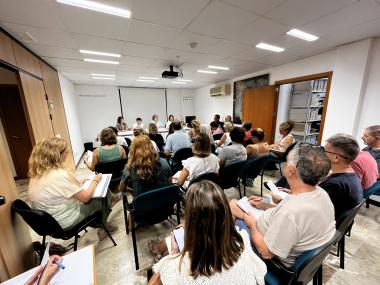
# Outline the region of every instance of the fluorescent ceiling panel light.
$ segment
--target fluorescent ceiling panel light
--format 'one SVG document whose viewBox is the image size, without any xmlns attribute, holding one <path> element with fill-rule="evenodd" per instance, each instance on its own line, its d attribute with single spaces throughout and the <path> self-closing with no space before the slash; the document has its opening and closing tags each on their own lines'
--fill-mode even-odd
<svg viewBox="0 0 380 285">
<path fill-rule="evenodd" d="M 178 81 L 183 82 L 193 82 L 193 80 L 185 79 L 178 79 Z"/>
<path fill-rule="evenodd" d="M 255 46 L 258 48 L 268 50 L 276 52 L 282 52 L 286 49 L 279 47 L 275 46 L 264 43 L 260 43 Z"/>
<path fill-rule="evenodd" d="M 138 78 L 143 79 L 157 80 L 159 79 L 155 77 L 151 77 L 141 76 Z"/>
<path fill-rule="evenodd" d="M 114 57 L 120 58 L 122 56 L 118 54 L 117 54 L 102 52 L 86 50 L 80 50 L 79 49 L 80 53 L 86 54 L 97 55 L 103 56 Z"/>
<path fill-rule="evenodd" d="M 91 78 L 95 79 L 110 80 L 115 80 L 115 78 L 111 77 L 102 77 L 94 76 Z"/>
<path fill-rule="evenodd" d="M 117 65 L 120 63 L 115 61 L 100 60 L 96 59 L 92 59 L 84 58 L 84 61 L 89 62 L 99 63 L 112 64 Z"/>
<path fill-rule="evenodd" d="M 95 11 L 99 12 L 113 15 L 125 18 L 130 18 L 131 14 L 132 13 L 128 10 L 119 8 L 108 5 L 102 4 L 97 2 L 85 0 L 55 0 L 60 3 L 78 7 Z"/>
<path fill-rule="evenodd" d="M 154 80 L 144 79 L 136 79 L 136 81 L 141 82 L 156 82 Z"/>
<path fill-rule="evenodd" d="M 229 70 L 229 67 L 225 67 L 219 66 L 209 65 L 208 68 L 222 70 Z"/>
<path fill-rule="evenodd" d="M 318 37 L 314 35 L 307 33 L 297 29 L 293 29 L 289 31 L 288 30 L 287 34 L 304 40 L 309 41 L 314 41 L 318 39 Z"/>
<path fill-rule="evenodd" d="M 188 83 L 181 81 L 183 82 L 179 81 L 174 81 L 171 83 L 176 84 L 186 84 Z"/>
<path fill-rule="evenodd" d="M 108 74 L 98 74 L 92 73 L 91 76 L 100 77 L 116 77 L 116 75 Z"/>
<path fill-rule="evenodd" d="M 216 71 L 202 70 L 198 70 L 196 71 L 200 73 L 213 74 L 217 74 L 217 72 Z"/>
</svg>

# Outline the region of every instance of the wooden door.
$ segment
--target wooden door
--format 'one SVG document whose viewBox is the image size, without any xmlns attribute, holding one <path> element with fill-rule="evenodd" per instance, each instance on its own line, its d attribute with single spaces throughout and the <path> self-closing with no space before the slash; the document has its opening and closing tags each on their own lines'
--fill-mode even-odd
<svg viewBox="0 0 380 285">
<path fill-rule="evenodd" d="M 66 167 L 74 171 L 75 170 L 75 166 L 71 144 L 67 123 L 64 106 L 62 98 L 60 86 L 57 72 L 43 62 L 40 62 L 45 90 L 48 98 L 48 104 L 50 113 L 52 116 L 52 121 L 54 133 L 55 135 L 59 135 L 67 141 L 68 145 L 69 153 L 66 162 Z"/>
<path fill-rule="evenodd" d="M 17 85 L 0 85 L 0 115 L 6 135 L 6 137 L 18 178 L 27 178 L 28 168 L 28 161 L 32 148 L 32 144 L 20 96 Z"/>
<path fill-rule="evenodd" d="M 5 139 L 0 135 L 0 182 L 0 195 L 5 196 L 6 200 L 6 203 L 0 207 L 0 282 L 15 276 L 34 266 L 32 243 L 28 227 L 22 219 L 22 218 L 17 215 L 12 215 L 11 210 L 11 205 L 13 200 L 17 199 L 17 191 L 15 183 L 12 176 L 12 172 L 6 156 L 5 143 Z"/>
<path fill-rule="evenodd" d="M 41 67 L 40 69 L 39 59 L 33 54 L 27 50 L 22 46 L 16 42 L 12 41 L 16 62 L 18 67 L 26 71 L 27 71 L 36 76 L 42 78 Z"/>
<path fill-rule="evenodd" d="M 12 40 L 6 35 L 4 33 L 0 32 L 0 60 L 2 60 L 11 64 L 16 65 L 16 62 L 13 48 L 12 44 Z"/>
<path fill-rule="evenodd" d="M 278 97 L 275 86 L 265 86 L 265 87 L 245 89 L 244 93 L 243 102 L 243 121 L 251 121 L 254 129 L 258 127 L 264 130 L 265 134 L 265 140 L 272 144 L 274 137 L 274 131 L 276 119 L 277 111 Z"/>
<path fill-rule="evenodd" d="M 23 104 L 24 109 L 28 124 L 28 128 L 30 133 L 32 137 L 33 146 L 44 138 L 49 137 L 54 135 L 52 124 L 46 98 L 43 82 L 40 80 L 26 74 L 22 72 L 18 72 L 19 77 L 20 81 L 20 88 L 22 92 L 21 97 Z"/>
</svg>

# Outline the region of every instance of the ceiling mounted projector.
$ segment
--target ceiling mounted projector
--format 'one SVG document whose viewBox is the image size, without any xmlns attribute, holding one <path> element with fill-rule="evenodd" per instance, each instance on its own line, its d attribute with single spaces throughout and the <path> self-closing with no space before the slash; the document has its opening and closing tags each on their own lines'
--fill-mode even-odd
<svg viewBox="0 0 380 285">
<path fill-rule="evenodd" d="M 168 66 L 170 67 L 170 71 L 167 70 L 162 73 L 162 78 L 166 78 L 170 79 L 177 78 L 179 75 L 179 73 L 173 70 L 173 65 Z"/>
</svg>

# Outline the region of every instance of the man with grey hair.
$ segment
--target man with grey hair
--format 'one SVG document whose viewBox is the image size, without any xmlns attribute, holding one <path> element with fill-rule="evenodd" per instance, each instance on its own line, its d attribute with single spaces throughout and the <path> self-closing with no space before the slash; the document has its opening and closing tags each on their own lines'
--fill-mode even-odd
<svg viewBox="0 0 380 285">
<path fill-rule="evenodd" d="M 331 162 L 331 169 L 332 173 L 323 181 L 318 185 L 327 192 L 334 206 L 336 219 L 338 219 L 344 212 L 353 208 L 361 202 L 363 198 L 363 194 L 361 184 L 352 167 L 351 164 L 360 152 L 359 146 L 354 137 L 346 134 L 336 134 L 329 138 L 328 138 L 324 147 L 326 155 L 327 155 Z"/>
<path fill-rule="evenodd" d="M 321 147 L 301 143 L 288 154 L 287 161 L 283 172 L 290 186 L 291 194 L 286 197 L 275 207 L 266 210 L 257 220 L 252 216 L 242 211 L 237 205 L 235 199 L 230 202 L 231 211 L 237 219 L 236 225 L 242 229 L 248 231 L 251 235 L 251 240 L 263 258 L 270 259 L 276 256 L 287 266 L 293 266 L 296 258 L 304 252 L 321 246 L 330 241 L 335 233 L 334 208 L 328 196 L 324 190 L 317 186 L 318 182 L 327 175 L 330 169 L 330 162 L 328 158 Z M 249 201 L 253 206 L 257 202 L 256 197 L 250 197 Z"/>
</svg>

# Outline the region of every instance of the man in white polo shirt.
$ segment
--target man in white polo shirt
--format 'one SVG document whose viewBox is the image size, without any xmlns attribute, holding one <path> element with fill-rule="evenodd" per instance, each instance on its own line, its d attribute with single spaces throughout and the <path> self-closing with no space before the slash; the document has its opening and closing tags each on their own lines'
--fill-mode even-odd
<svg viewBox="0 0 380 285">
<path fill-rule="evenodd" d="M 166 142 L 164 152 L 166 156 L 170 156 L 175 154 L 179 149 L 186 148 L 190 148 L 191 144 L 189 136 L 181 130 L 183 128 L 182 127 L 181 123 L 177 120 L 175 120 L 172 124 L 174 131 L 174 133 L 168 136 Z"/>
</svg>

